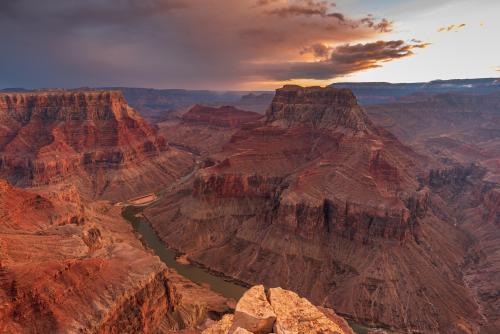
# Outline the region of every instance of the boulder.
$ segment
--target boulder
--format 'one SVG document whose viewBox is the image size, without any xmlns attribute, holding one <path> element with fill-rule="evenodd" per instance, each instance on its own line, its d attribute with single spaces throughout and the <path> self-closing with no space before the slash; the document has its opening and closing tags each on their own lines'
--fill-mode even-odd
<svg viewBox="0 0 500 334">
<path fill-rule="evenodd" d="M 232 324 L 234 316 L 231 314 L 227 314 L 222 317 L 222 319 L 204 330 L 201 334 L 227 334 Z"/>
<path fill-rule="evenodd" d="M 259 285 L 253 287 L 247 291 L 239 301 L 236 307 L 232 326 L 230 327 L 229 333 L 236 333 L 237 328 L 242 328 L 256 334 L 266 334 L 272 332 L 273 326 L 276 320 L 276 316 L 266 297 L 265 291 L 263 285 Z"/>
<path fill-rule="evenodd" d="M 349 333 L 342 329 L 339 325 L 331 320 L 316 307 L 304 298 L 299 297 L 296 293 L 279 288 L 271 288 L 269 291 L 269 301 L 277 317 L 274 326 L 274 332 L 277 334 L 315 334 L 319 333 L 326 334 L 340 334 Z"/>
</svg>

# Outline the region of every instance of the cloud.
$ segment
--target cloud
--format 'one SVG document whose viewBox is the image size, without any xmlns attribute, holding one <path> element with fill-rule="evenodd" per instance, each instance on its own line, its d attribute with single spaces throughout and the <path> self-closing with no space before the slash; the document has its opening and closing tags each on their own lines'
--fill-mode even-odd
<svg viewBox="0 0 500 334">
<path fill-rule="evenodd" d="M 393 22 L 388 21 L 387 19 L 383 19 L 379 22 L 376 22 L 372 16 L 368 16 L 368 17 L 361 19 L 361 22 L 369 27 L 381 32 L 388 32 L 392 31 L 392 28 Z"/>
<path fill-rule="evenodd" d="M 282 17 L 305 16 L 309 17 L 316 16 L 326 19 L 335 19 L 339 23 L 347 25 L 353 28 L 356 28 L 362 25 L 380 32 L 388 32 L 392 31 L 393 22 L 389 21 L 384 18 L 379 21 L 377 21 L 371 14 L 361 19 L 355 20 L 346 18 L 344 14 L 330 11 L 331 8 L 335 7 L 335 4 L 327 1 L 303 0 L 297 0 L 284 3 L 277 1 L 264 0 L 259 2 L 262 6 L 273 5 L 273 8 L 267 11 L 268 14 Z"/>
<path fill-rule="evenodd" d="M 466 24 L 464 23 L 460 23 L 462 24 L 452 24 L 448 26 L 442 27 L 437 30 L 439 32 L 450 32 L 455 31 L 455 32 L 461 29 L 466 27 Z"/>
<path fill-rule="evenodd" d="M 327 16 L 330 5 L 325 1 L 303 0 L 305 1 L 297 1 L 290 3 L 286 3 L 268 11 L 269 14 L 276 15 L 283 17 L 292 16 L 302 16 L 300 15 L 309 16 L 317 15 L 320 16 L 325 17 Z M 277 3 L 276 1 L 273 3 Z"/>
<path fill-rule="evenodd" d="M 414 50 L 428 47 L 429 43 L 408 44 L 401 40 L 394 41 L 379 41 L 371 43 L 361 44 L 346 44 L 333 49 L 329 58 L 320 61 L 312 62 L 296 62 L 282 63 L 262 64 L 260 74 L 270 80 L 305 79 L 313 79 L 322 80 L 331 78 L 345 76 L 357 72 L 374 68 L 381 67 L 383 63 L 411 56 L 414 54 Z M 313 47 L 312 52 L 315 52 Z"/>
<path fill-rule="evenodd" d="M 316 58 L 321 58 L 323 59 L 329 57 L 333 49 L 332 47 L 319 43 L 317 43 L 310 46 L 304 48 L 301 52 L 301 54 L 311 54 Z"/>
<path fill-rule="evenodd" d="M 83 1 L 54 0 L 0 0 L 0 30 L 10 32 L 3 35 L 3 44 L 7 46 L 0 54 L 0 78 L 9 85 L 33 87 L 125 85 L 137 86 L 204 88 L 232 88 L 244 82 L 270 76 L 262 72 L 263 64 L 298 65 L 314 58 L 325 62 L 326 74 L 320 75 L 312 70 L 310 78 L 335 74 L 328 59 L 334 49 L 346 44 L 351 45 L 361 40 L 378 40 L 391 29 L 392 23 L 387 19 L 377 19 L 372 16 L 357 18 L 335 11 L 330 2 L 310 0 L 241 0 L 237 1 L 217 0 L 90 0 Z M 293 69 L 272 76 L 290 80 L 298 71 Z M 304 67 L 315 67 L 315 62 Z"/>
</svg>

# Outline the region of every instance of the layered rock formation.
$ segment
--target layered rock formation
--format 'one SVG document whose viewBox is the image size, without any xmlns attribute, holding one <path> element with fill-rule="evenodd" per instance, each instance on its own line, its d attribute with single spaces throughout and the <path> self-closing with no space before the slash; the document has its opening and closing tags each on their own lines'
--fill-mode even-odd
<svg viewBox="0 0 500 334">
<path fill-rule="evenodd" d="M 0 132 L 0 177 L 20 186 L 40 186 L 70 180 L 93 196 L 117 199 L 131 197 L 135 194 L 142 192 L 141 187 L 153 187 L 162 183 L 168 183 L 185 173 L 191 168 L 192 162 L 190 155 L 173 149 L 169 149 L 164 139 L 156 134 L 134 110 L 128 106 L 121 93 L 113 91 L 68 92 L 64 91 L 44 91 L 32 93 L 0 93 L 0 119 L 3 126 Z"/>
<path fill-rule="evenodd" d="M 163 329 L 195 328 L 209 317 L 230 311 L 227 300 L 181 277 L 177 273 L 168 270 L 160 260 L 145 249 L 132 232 L 132 227 L 118 216 L 119 209 L 103 202 L 85 203 L 74 189 L 65 187 L 41 194 L 14 188 L 3 180 L 0 184 L 0 212 L 2 219 L 0 226 L 0 333 L 151 333 Z"/>
<path fill-rule="evenodd" d="M 448 164 L 452 162 L 467 164 L 472 162 L 480 164 L 487 168 L 488 172 L 487 179 L 500 184 L 500 165 L 498 157 L 500 156 L 500 131 L 498 127 L 500 120 L 500 92 L 484 95 L 475 95 L 452 93 L 414 95 L 404 98 L 401 102 L 368 107 L 368 114 L 375 122 L 393 133 L 406 144 L 423 153 Z"/>
<path fill-rule="evenodd" d="M 182 116 L 183 121 L 190 123 L 201 124 L 211 126 L 227 128 L 238 128 L 245 123 L 254 122 L 261 118 L 259 114 L 253 112 L 241 110 L 230 106 L 224 106 L 217 108 L 199 105 L 195 105 Z"/>
<path fill-rule="evenodd" d="M 95 198 L 104 198 L 115 201 L 154 191 L 167 186 L 189 172 L 193 164 L 192 155 L 169 147 L 164 139 L 127 105 L 121 93 L 96 91 L 72 92 L 58 91 L 0 94 L 0 120 L 3 126 L 0 132 L 0 176 L 25 189 L 18 188 L 3 179 L 0 183 L 0 333 L 163 333 L 185 329 L 195 329 L 210 318 L 217 319 L 231 309 L 226 299 L 183 278 L 168 268 L 141 243 L 134 233 L 132 226 L 121 217 L 121 208 Z"/>
<path fill-rule="evenodd" d="M 498 332 L 500 325 L 500 301 L 499 297 L 500 285 L 500 203 L 498 199 L 500 188 L 498 184 L 484 181 L 485 169 L 475 165 L 464 167 L 456 167 L 431 172 L 428 178 L 429 184 L 435 194 L 446 201 L 447 205 L 441 207 L 440 215 L 445 216 L 454 221 L 456 227 L 466 231 L 469 247 L 462 268 L 467 283 L 479 304 L 481 312 L 485 320 L 485 324 L 482 330 L 486 333 L 493 333 Z"/>
<path fill-rule="evenodd" d="M 263 286 L 255 286 L 247 291 L 239 301 L 234 315 L 226 315 L 222 320 L 203 331 L 202 334 L 242 334 L 246 333 L 263 334 L 271 333 L 282 334 L 292 333 L 309 334 L 321 333 L 330 334 L 350 334 L 354 333 L 345 320 L 337 315 L 331 310 L 322 310 L 316 307 L 304 298 L 299 297 L 296 293 L 278 288 L 271 288 L 266 292 Z"/>
<path fill-rule="evenodd" d="M 211 268 L 250 283 L 284 287 L 299 292 L 316 304 L 330 306 L 339 312 L 359 321 L 393 329 L 427 332 L 477 332 L 482 320 L 477 304 L 464 282 L 460 267 L 468 248 L 467 237 L 448 220 L 441 217 L 439 199 L 433 204 L 428 187 L 416 180 L 426 177 L 425 168 L 433 163 L 402 144 L 392 135 L 370 121 L 350 91 L 330 88 L 286 86 L 278 90 L 264 121 L 247 125 L 235 133 L 221 151 L 211 155 L 212 164 L 203 166 L 192 178 L 145 212 L 164 241 L 183 252 L 188 253 L 190 258 Z"/>
<path fill-rule="evenodd" d="M 158 123 L 175 117 L 177 111 L 185 109 L 197 104 L 216 106 L 231 104 L 232 105 L 239 103 L 242 96 L 248 94 L 248 92 L 230 91 L 225 92 L 204 90 L 165 89 L 134 88 L 133 87 L 113 87 L 104 89 L 122 91 L 125 97 L 129 103 L 134 109 L 138 110 L 145 119 L 152 123 Z"/>
<path fill-rule="evenodd" d="M 496 92 L 485 95 L 477 95 L 453 93 L 431 94 L 421 94 L 409 96 L 396 103 L 368 107 L 368 112 L 375 122 L 393 132 L 407 144 L 442 163 L 442 169 L 431 171 L 428 178 L 429 185 L 445 202 L 440 211 L 469 237 L 468 248 L 464 266 L 465 280 L 481 306 L 481 310 L 486 320 L 483 331 L 494 333 L 500 331 L 500 307 L 498 303 L 498 296 L 500 276 L 500 255 L 499 251 L 500 237 L 500 223 L 498 195 L 500 191 L 500 94 Z"/>
<path fill-rule="evenodd" d="M 160 133 L 174 146 L 179 147 L 204 156 L 220 151 L 221 149 L 239 129 L 249 123 L 253 123 L 262 117 L 262 115 L 249 111 L 242 110 L 229 106 L 217 107 L 219 108 L 199 105 L 195 105 L 182 114 L 179 118 L 163 122 L 158 124 Z"/>
</svg>

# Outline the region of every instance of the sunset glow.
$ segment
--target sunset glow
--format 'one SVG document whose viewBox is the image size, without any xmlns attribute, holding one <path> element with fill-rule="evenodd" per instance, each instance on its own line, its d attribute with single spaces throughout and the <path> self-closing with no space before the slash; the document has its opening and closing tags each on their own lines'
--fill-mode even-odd
<svg viewBox="0 0 500 334">
<path fill-rule="evenodd" d="M 496 16 L 500 9 L 500 2 L 488 0 L 470 1 L 451 0 L 445 1 L 388 0 L 380 1 L 340 0 L 335 2 L 316 0 L 248 0 L 237 1 L 215 0 L 151 0 L 138 2 L 113 0 L 80 2 L 20 0 L 0 3 L 0 29 L 13 32 L 3 37 L 10 48 L 0 54 L 1 68 L 0 87 L 27 86 L 31 87 L 130 86 L 227 90 L 242 89 L 273 89 L 285 83 L 324 85 L 340 81 L 373 81 L 410 82 L 452 78 L 489 77 L 499 75 L 500 44 L 494 42 L 500 29 L 500 23 Z M 37 58 L 30 57 L 36 49 Z"/>
</svg>

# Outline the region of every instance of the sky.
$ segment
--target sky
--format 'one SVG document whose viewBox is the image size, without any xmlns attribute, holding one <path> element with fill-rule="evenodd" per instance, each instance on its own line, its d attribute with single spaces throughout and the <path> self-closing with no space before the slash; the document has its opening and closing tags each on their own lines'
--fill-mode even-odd
<svg viewBox="0 0 500 334">
<path fill-rule="evenodd" d="M 65 88 L 115 86 L 225 90 L 261 90 L 274 89 L 284 84 L 323 85 L 343 81 L 419 82 L 438 79 L 500 77 L 500 45 L 497 41 L 500 30 L 500 0 L 338 0 L 187 0 L 0 0 L 0 29 L 3 33 L 0 57 L 0 88 L 14 87 L 35 88 L 61 87 Z"/>
</svg>

